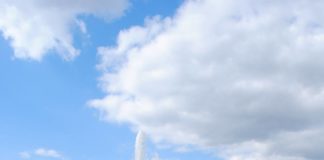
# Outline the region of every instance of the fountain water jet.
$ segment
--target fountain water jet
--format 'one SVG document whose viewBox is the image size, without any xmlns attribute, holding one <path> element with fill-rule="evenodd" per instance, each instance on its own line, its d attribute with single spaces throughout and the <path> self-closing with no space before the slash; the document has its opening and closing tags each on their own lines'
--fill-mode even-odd
<svg viewBox="0 0 324 160">
<path fill-rule="evenodd" d="M 135 160 L 145 160 L 145 136 L 143 132 L 141 131 L 140 130 L 137 134 L 136 138 L 135 147 Z"/>
</svg>

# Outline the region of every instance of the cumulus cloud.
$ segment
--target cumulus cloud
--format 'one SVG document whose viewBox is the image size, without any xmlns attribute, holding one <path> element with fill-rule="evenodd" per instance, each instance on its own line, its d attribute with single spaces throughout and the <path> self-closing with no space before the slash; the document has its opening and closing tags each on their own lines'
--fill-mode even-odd
<svg viewBox="0 0 324 160">
<path fill-rule="evenodd" d="M 324 143 L 324 129 L 323 125 L 324 103 L 324 49 L 323 45 L 324 39 L 324 1 L 287 0 L 283 1 L 251 0 L 192 0 L 184 3 L 173 17 L 160 18 L 156 17 L 146 20 L 145 26 L 134 26 L 119 33 L 117 46 L 100 47 L 97 52 L 101 57 L 101 61 L 98 65 L 103 74 L 99 83 L 108 95 L 101 99 L 91 100 L 90 105 L 101 111 L 107 120 L 118 122 L 127 123 L 144 131 L 158 143 L 169 143 L 177 145 L 185 145 L 216 149 L 218 155 L 230 160 L 317 160 L 324 159 L 324 153 L 321 149 Z"/>
<path fill-rule="evenodd" d="M 58 158 L 60 159 L 64 157 L 55 150 L 50 149 L 38 148 L 40 149 L 35 150 L 35 155 L 43 157 Z"/>
<path fill-rule="evenodd" d="M 1 12 L 0 17 L 0 30 L 5 39 L 9 40 L 14 52 L 14 57 L 21 58 L 39 60 L 47 53 L 52 50 L 60 54 L 64 58 L 68 60 L 78 55 L 80 51 L 73 46 L 73 39 L 72 32 L 73 26 L 79 26 L 81 31 L 82 32 L 86 32 L 86 26 L 84 22 L 78 18 L 78 16 L 85 15 L 92 15 L 106 19 L 110 19 L 121 15 L 128 5 L 128 0 L 94 0 L 90 1 L 86 0 L 31 0 L 27 1 L 21 0 L 0 0 L 0 8 Z"/>
<path fill-rule="evenodd" d="M 33 157 L 38 157 L 51 158 L 60 159 L 64 159 L 64 156 L 62 154 L 55 150 L 51 149 L 41 148 L 39 148 L 37 149 L 32 152 L 24 151 L 25 152 L 20 152 L 19 154 L 21 158 L 25 159 L 29 159 Z"/>
<path fill-rule="evenodd" d="M 31 158 L 31 154 L 29 152 L 25 151 L 21 152 L 20 151 L 19 156 L 23 159 L 27 159 Z"/>
</svg>

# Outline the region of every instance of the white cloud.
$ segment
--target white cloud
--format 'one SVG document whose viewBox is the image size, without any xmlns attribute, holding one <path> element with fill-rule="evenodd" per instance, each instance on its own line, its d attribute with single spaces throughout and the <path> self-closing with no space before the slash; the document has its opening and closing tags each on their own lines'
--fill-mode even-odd
<svg viewBox="0 0 324 160">
<path fill-rule="evenodd" d="M 49 149 L 40 148 L 36 150 L 35 151 L 35 155 L 43 157 L 59 158 L 60 159 L 64 157 L 55 150 Z"/>
<path fill-rule="evenodd" d="M 103 73 L 100 84 L 107 93 L 105 98 L 94 100 L 89 103 L 101 111 L 107 120 L 128 123 L 144 131 L 157 142 L 197 146 L 201 148 L 213 148 L 222 156 L 229 160 L 319 160 L 324 159 L 324 153 L 321 149 L 324 143 L 323 115 L 324 111 L 324 45 L 324 1 L 287 0 L 283 1 L 249 0 L 193 0 L 187 2 L 180 8 L 175 16 L 163 19 L 155 18 L 146 21 L 144 26 L 135 26 L 120 32 L 117 46 L 101 47 L 97 51 L 102 60 L 99 66 Z"/>
<path fill-rule="evenodd" d="M 24 152 L 20 152 L 19 155 L 22 159 L 27 159 L 31 158 L 31 154 L 29 152 L 25 151 Z"/>
<path fill-rule="evenodd" d="M 51 158 L 60 159 L 64 159 L 64 156 L 62 154 L 55 150 L 51 149 L 41 148 L 39 148 L 37 149 L 32 152 L 24 151 L 19 153 L 19 156 L 24 159 L 29 159 L 33 157 L 38 157 Z"/>
<path fill-rule="evenodd" d="M 84 0 L 31 0 L 27 1 L 21 0 L 0 0 L 0 8 L 1 12 L 0 17 L 0 29 L 5 39 L 9 40 L 11 45 L 14 50 L 14 56 L 17 58 L 21 58 L 39 60 L 48 52 L 53 50 L 57 52 L 64 58 L 68 60 L 78 55 L 80 51 L 73 46 L 72 26 L 80 26 L 81 32 L 86 32 L 86 28 L 85 23 L 78 19 L 78 16 L 83 15 L 92 15 L 103 18 L 108 19 L 122 15 L 123 12 L 128 5 L 128 0 L 94 0 L 90 1 Z"/>
</svg>

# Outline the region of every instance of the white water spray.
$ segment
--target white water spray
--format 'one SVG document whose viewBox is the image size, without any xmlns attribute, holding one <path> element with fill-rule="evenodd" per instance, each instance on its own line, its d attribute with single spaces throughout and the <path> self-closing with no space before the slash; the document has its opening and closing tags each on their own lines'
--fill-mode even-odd
<svg viewBox="0 0 324 160">
<path fill-rule="evenodd" d="M 145 160 L 145 136 L 143 132 L 141 131 L 139 131 L 136 137 L 135 150 L 135 160 Z"/>
</svg>

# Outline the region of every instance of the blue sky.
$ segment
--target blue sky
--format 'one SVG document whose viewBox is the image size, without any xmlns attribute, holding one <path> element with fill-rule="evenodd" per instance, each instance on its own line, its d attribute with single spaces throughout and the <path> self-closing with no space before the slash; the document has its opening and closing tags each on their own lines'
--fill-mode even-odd
<svg viewBox="0 0 324 160">
<path fill-rule="evenodd" d="M 324 117 L 324 55 L 324 1 L 287 0 L 283 1 L 241 0 L 59 0 L 0 0 L 0 159 L 9 160 L 142 160 L 134 158 L 134 146 L 136 134 L 144 132 L 147 142 L 147 160 L 324 160 Z"/>
<path fill-rule="evenodd" d="M 132 159 L 134 148 L 135 134 L 125 124 L 116 124 L 103 122 L 99 117 L 99 113 L 95 110 L 88 107 L 86 103 L 91 99 L 102 97 L 104 94 L 97 84 L 97 80 L 99 73 L 95 67 L 98 62 L 98 57 L 95 52 L 98 46 L 114 44 L 119 31 L 133 25 L 139 25 L 143 24 L 145 17 L 157 15 L 165 16 L 172 15 L 182 2 L 181 0 L 169 1 L 133 0 L 131 6 L 122 17 L 108 22 L 92 16 L 81 16 L 87 25 L 89 37 L 81 33 L 77 30 L 72 32 L 75 39 L 75 46 L 81 49 L 81 55 L 71 61 L 65 61 L 53 53 L 46 55 L 41 62 L 30 60 L 25 60 L 14 58 L 9 42 L 1 37 L 0 46 L 0 70 L 1 76 L 0 91 L 0 159 L 17 160 L 22 159 L 18 153 L 25 151 L 32 152 L 37 148 L 55 149 L 71 160 L 95 160 L 112 159 L 119 160 Z M 202 156 L 207 157 L 205 153 L 177 153 L 170 150 L 156 150 L 163 156 L 175 159 L 195 159 Z M 41 157 L 33 157 L 32 159 L 41 160 Z"/>
</svg>

